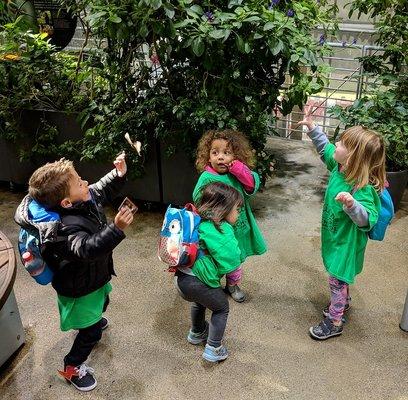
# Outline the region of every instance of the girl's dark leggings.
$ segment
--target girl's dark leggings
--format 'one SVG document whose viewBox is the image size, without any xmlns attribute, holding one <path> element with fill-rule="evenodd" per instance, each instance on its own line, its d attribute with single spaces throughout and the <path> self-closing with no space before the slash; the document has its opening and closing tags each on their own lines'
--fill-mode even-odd
<svg viewBox="0 0 408 400">
<path fill-rule="evenodd" d="M 205 317 L 205 312 L 207 308 L 212 311 L 212 315 L 209 325 L 209 332 L 207 342 L 210 346 L 219 347 L 223 338 L 227 322 L 229 310 L 229 304 L 227 296 L 221 287 L 217 288 L 212 288 L 200 281 L 197 277 L 185 274 L 177 270 L 175 277 L 175 284 L 181 296 L 186 300 L 193 303 L 191 307 L 192 332 L 197 333 L 203 332 L 206 328 Z"/>
</svg>

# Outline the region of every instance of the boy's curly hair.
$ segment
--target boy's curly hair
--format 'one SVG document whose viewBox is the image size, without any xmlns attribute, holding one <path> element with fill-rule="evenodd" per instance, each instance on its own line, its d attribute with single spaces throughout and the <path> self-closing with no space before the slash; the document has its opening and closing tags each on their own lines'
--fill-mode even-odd
<svg viewBox="0 0 408 400">
<path fill-rule="evenodd" d="M 48 163 L 37 169 L 32 175 L 29 180 L 29 194 L 32 198 L 46 207 L 51 208 L 58 206 L 61 200 L 68 196 L 70 187 L 69 182 L 73 175 L 74 169 L 73 162 L 63 158 L 52 163 Z"/>
<path fill-rule="evenodd" d="M 195 164 L 198 171 L 202 173 L 209 161 L 211 146 L 213 141 L 217 139 L 222 139 L 227 141 L 236 159 L 241 161 L 247 165 L 251 169 L 255 168 L 256 164 L 256 157 L 251 145 L 245 135 L 239 131 L 229 129 L 221 131 L 215 130 L 210 130 L 203 134 L 199 141 L 197 149 L 197 155 Z"/>
</svg>

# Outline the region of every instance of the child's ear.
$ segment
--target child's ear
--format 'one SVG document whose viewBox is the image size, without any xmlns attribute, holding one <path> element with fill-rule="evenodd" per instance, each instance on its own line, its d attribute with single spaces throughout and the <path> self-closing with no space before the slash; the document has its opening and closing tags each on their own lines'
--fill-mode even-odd
<svg viewBox="0 0 408 400">
<path fill-rule="evenodd" d="M 72 203 L 71 202 L 68 198 L 63 198 L 65 199 L 61 200 L 60 205 L 64 208 L 68 208 L 72 207 Z"/>
</svg>

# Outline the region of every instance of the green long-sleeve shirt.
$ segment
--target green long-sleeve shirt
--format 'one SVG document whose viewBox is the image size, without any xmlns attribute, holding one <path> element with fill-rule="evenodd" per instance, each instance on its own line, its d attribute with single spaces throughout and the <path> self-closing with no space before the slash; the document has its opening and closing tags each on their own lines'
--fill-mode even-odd
<svg viewBox="0 0 408 400">
<path fill-rule="evenodd" d="M 192 267 L 192 271 L 202 282 L 211 287 L 216 288 L 221 286 L 220 281 L 222 276 L 231 272 L 238 268 L 241 263 L 241 252 L 239 248 L 237 239 L 235 237 L 233 228 L 228 222 L 222 222 L 220 225 L 221 232 L 217 229 L 212 221 L 202 221 L 199 226 L 200 244 L 200 249 L 204 250 L 205 255 L 197 259 Z"/>
<path fill-rule="evenodd" d="M 321 239 L 322 243 L 322 256 L 325 267 L 329 274 L 347 283 L 354 283 L 355 276 L 361 272 L 363 267 L 364 255 L 368 237 L 367 233 L 376 224 L 381 206 L 380 200 L 376 191 L 372 185 L 367 185 L 353 192 L 353 196 L 366 210 L 368 214 L 368 224 L 364 227 L 357 226 L 348 215 L 344 212 L 342 204 L 334 199 L 339 192 L 352 192 L 353 186 L 346 182 L 344 173 L 339 171 L 339 165 L 333 157 L 335 150 L 335 146 L 329 143 L 324 147 L 323 160 L 331 173 L 325 195 L 322 217 Z"/>
<path fill-rule="evenodd" d="M 249 200 L 251 196 L 257 192 L 259 188 L 260 182 L 258 174 L 255 172 L 251 172 L 254 178 L 255 186 L 254 191 L 250 194 L 246 193 L 240 182 L 230 173 L 224 174 L 214 174 L 204 171 L 200 176 L 193 192 L 193 199 L 195 203 L 198 201 L 201 196 L 201 192 L 204 186 L 210 183 L 217 182 L 221 182 L 235 188 L 243 197 L 244 201 L 244 205 L 241 210 L 239 217 L 234 227 L 234 233 L 241 251 L 241 263 L 249 256 L 262 254 L 267 251 L 266 244 L 251 209 Z"/>
</svg>

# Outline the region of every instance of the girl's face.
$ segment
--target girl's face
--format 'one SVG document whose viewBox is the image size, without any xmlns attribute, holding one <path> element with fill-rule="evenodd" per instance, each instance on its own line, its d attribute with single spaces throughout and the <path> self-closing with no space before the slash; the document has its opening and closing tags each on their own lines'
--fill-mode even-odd
<svg viewBox="0 0 408 400">
<path fill-rule="evenodd" d="M 214 139 L 211 144 L 209 160 L 211 166 L 216 172 L 220 174 L 224 174 L 228 172 L 228 167 L 230 163 L 234 160 L 234 155 L 227 141 L 223 139 Z"/>
<path fill-rule="evenodd" d="M 349 152 L 341 140 L 335 143 L 336 149 L 333 156 L 336 161 L 340 164 L 343 165 L 346 163 Z"/>
<path fill-rule="evenodd" d="M 240 212 L 240 208 L 241 208 L 237 203 L 230 212 L 225 218 L 225 221 L 232 225 L 233 225 L 237 222 Z"/>
</svg>

